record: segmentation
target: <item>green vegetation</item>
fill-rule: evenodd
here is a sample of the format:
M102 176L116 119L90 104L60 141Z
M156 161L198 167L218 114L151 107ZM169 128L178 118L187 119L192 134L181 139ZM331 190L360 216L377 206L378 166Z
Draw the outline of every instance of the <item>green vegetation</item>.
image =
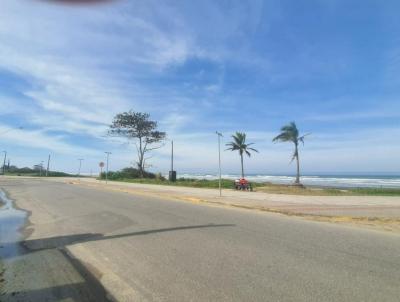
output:
M400 189L382 188L351 188L347 189L329 188L303 187L287 185L283 185L273 184L267 183L269 184L259 184L255 191L276 194L298 195L313 196L400 196Z
M306 187L302 187L291 185L285 185L266 183L252 183L253 191L275 194L297 195L312 196L400 196L400 189L380 188L354 188L348 189L328 188ZM180 178L173 182L168 180L160 174L145 172L145 178L140 178L140 173L138 169L132 168L126 168L116 172L109 172L108 179L112 181L119 181L131 183L137 183L172 186L179 186L201 188L219 188L219 183L218 179L212 180L200 179ZM221 186L225 189L234 189L234 181L230 179L222 179ZM105 179L105 173L102 172L101 179Z
M203 188L219 188L219 181L217 180L192 179L180 178L173 182L169 181L164 178L163 179L157 178L150 179L142 178L128 179L130 178L124 178L122 179L118 179L118 181L133 183L153 184L157 185L180 186L188 187ZM227 189L233 189L234 185L232 180L226 179L222 179L221 186Z
M110 171L108 174L108 179L112 181L119 181L135 183L152 184L164 185L177 186L196 187L201 188L219 188L219 180L192 179L188 178L180 178L173 182L169 181L159 173L157 174L148 172L144 172L144 178L141 178L140 172L138 169L129 167L130 168L125 168L120 171ZM222 188L234 188L233 181L228 179L223 179L221 183ZM103 172L99 178L104 180L106 178L106 174Z
M233 141L226 144L226 146L230 146L227 150L235 151L239 151L239 153L241 161L241 174L243 179L244 177L244 173L243 156L244 152L249 158L251 155L250 151L258 152L257 150L251 147L249 147L255 143L246 143L246 133L236 132L235 135L232 135Z
M14 176L32 176L34 177L45 176L46 172L45 170L42 170L42 174L39 169L32 169L28 167L20 168L13 166L7 167L6 165L6 168L5 175ZM77 175L72 175L67 173L55 171L49 171L48 176L51 177L73 177Z
M400 196L400 189L396 188L356 188L350 190L352 194L356 195L360 195L379 196Z
M143 177L143 180L150 180L154 179L162 181L166 180L165 179L161 174L155 174L150 172L142 171L138 169L130 167L126 167L128 168L125 168L120 171L109 171L107 176L109 180L115 180L138 179ZM106 178L106 174L104 171L100 176L101 180Z
M295 123L296 122L292 122L287 125L283 126L281 129L281 133L272 140L275 142L279 141L284 142L291 142L293 143L295 148L294 152L292 156L292 162L295 158L296 160L297 167L295 184L300 186L300 168L299 153L298 149L299 145L300 142L304 144L304 139L307 134L302 136L299 136L299 132Z
M146 162L150 157L146 157L147 154L153 150L160 148L166 137L166 133L157 130L157 122L150 120L150 115L147 113L136 112L132 111L120 113L116 115L110 127L109 134L113 136L125 137L129 140L134 140L136 145L138 159L136 163L139 171L140 178L146 177Z

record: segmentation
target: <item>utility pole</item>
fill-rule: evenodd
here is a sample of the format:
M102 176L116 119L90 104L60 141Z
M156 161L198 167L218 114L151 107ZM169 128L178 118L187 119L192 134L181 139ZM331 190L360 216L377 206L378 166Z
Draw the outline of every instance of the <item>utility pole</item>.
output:
M105 152L105 154L107 154L106 169L106 184L108 183L108 179L109 165L109 155L113 153L110 152Z
M176 171L174 171L174 144L172 139L171 141L171 170L169 172L169 181L175 182L176 180Z
M43 161L41 161L40 166L40 178L42 176L43 166Z
M3 151L4 155L3 168L2 166L3 170L2 168L3 175L5 175L5 167L7 156L7 151Z
M174 144L172 139L171 144L171 171L174 171Z
M50 164L51 155L49 154L48 158L47 167L46 173L46 177L48 177Z
M78 176L78 180L80 178L80 174L81 170L82 162L84 159L78 159L79 163Z
M219 192L220 198L222 195L221 178L221 156L220 143L221 137L223 137L222 133L221 133L217 131L216 132L216 133L218 137L218 147L219 163Z

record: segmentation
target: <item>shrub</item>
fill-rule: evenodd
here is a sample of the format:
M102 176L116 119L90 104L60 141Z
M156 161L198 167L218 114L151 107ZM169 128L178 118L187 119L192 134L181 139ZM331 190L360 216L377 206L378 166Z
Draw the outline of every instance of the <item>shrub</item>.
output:
M126 167L119 171L109 171L108 174L108 179L112 180L133 179L141 178L139 170L135 168L130 167ZM153 179L158 179L162 180L164 179L161 175L161 174L157 175L153 173L144 171L144 178ZM106 178L106 174L107 173L103 172L100 177L101 179L105 179Z

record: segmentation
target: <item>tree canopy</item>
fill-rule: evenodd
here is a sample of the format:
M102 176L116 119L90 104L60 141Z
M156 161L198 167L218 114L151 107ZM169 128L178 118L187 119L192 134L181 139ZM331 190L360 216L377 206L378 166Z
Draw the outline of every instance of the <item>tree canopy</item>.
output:
M135 112L131 110L130 111L117 114L114 118L109 131L109 135L124 137L131 140L135 140L137 151L138 160L136 162L141 175L143 176L146 166L146 162L150 157L144 156L151 151L160 148L166 137L166 133L157 130L157 122L150 120L150 114L147 113Z
M281 131L273 140L273 142L281 141L282 142L291 142L293 143L295 147L294 152L292 156L292 161L296 159L297 166L297 170L295 183L300 185L300 167L299 152L298 147L300 142L304 144L304 139L308 134L303 135L299 137L299 131L295 122L293 121L288 124L281 127Z
M233 141L226 144L226 146L230 147L226 150L237 151L238 151L240 156L241 162L242 179L243 177L244 179L244 173L243 156L244 152L249 158L251 155L250 151L258 152L257 150L251 147L249 147L255 143L246 143L246 134L241 132L236 132L235 135L232 135Z

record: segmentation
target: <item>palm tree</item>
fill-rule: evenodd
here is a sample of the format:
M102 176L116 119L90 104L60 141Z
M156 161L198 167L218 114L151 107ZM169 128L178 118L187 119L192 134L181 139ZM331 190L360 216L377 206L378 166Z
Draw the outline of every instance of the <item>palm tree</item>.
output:
M284 142L293 142L295 146L295 149L292 158L291 162L292 161L296 158L297 167L297 171L295 183L297 185L301 185L300 182L300 170L299 153L298 149L299 145L300 142L304 144L304 139L308 134L301 136L299 136L299 132L295 123L296 122L290 122L290 123L286 125L281 128L281 133L273 139L273 142L279 141Z
M225 150L237 151L238 149L241 160L241 168L242 178L244 178L243 156L244 152L249 158L252 154L248 151L250 150L255 152L259 152L255 149L248 146L250 146L254 144L255 143L246 143L246 133L236 132L236 134L232 135L233 141L229 143L226 144L226 146L230 146L231 147Z

